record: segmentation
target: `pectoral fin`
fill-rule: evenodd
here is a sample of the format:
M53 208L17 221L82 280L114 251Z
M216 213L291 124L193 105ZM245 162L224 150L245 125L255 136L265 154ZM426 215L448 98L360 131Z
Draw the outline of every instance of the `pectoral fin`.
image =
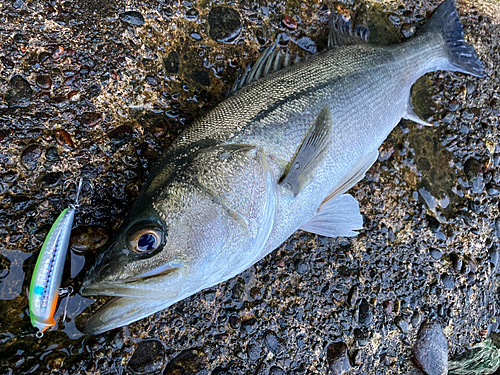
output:
M363 229L363 219L360 213L358 202L350 194L344 194L337 198L329 200L322 205L316 215L308 222L300 228L305 231L329 237L336 237L340 236L349 237L356 236L358 233L354 231Z
M296 195L311 181L315 170L325 158L329 146L331 142L331 136L333 123L329 106L327 104L320 112L315 120L288 169L286 173L282 178L280 184L290 189Z
M410 96L407 107L407 111L403 118L415 122L424 126L433 126L433 125L421 119L414 111L414 107L411 100Z

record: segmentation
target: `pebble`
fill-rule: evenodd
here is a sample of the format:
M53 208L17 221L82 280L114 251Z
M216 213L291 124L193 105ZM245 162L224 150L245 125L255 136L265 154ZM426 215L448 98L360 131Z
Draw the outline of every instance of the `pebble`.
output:
M55 185L61 180L62 174L61 172L54 172L52 173L48 173L43 176L41 180L41 182L45 185L51 186Z
M163 60L163 64L165 71L169 74L177 74L179 71L180 65L180 61L179 54L175 51L173 51L169 53L168 57L164 58Z
M442 281L445 288L449 289L453 289L455 285L455 282L453 277L447 273L443 273L441 276L441 281Z
M400 329L402 333L407 333L409 328L409 324L408 323L403 317L399 316L395 318L395 322L396 326Z
M371 310L371 307L368 302L365 298L363 298L360 304L358 312L358 322L360 326L365 326L363 327L370 326L373 322L373 314Z
M208 22L210 27L209 32L210 37L215 41L229 43L233 41L240 34L242 26L240 15L237 11L228 7L218 6L211 9L208 16Z
M81 115L80 119L83 125L90 126L94 126L100 123L102 119L102 117L100 113L92 112L85 112Z
M297 29L297 22L292 18L287 15L285 15L282 20L282 24L287 28L291 30L293 30Z
M361 329L357 328L355 329L354 330L354 336L356 339L359 345L363 347L364 346L367 344L367 338L366 336Z
M446 375L448 371L448 344L443 332L440 323L433 321L435 322L424 322L419 329L415 343L412 349L412 361L418 369L420 369L425 375Z
M421 314L418 310L414 312L411 318L411 323L414 328L420 327L419 326L421 322Z
M348 355L347 345L343 342L335 342L327 346L327 359L329 370L329 374L333 375L337 375L346 374L351 368Z
M26 169L31 170L32 170L36 169L39 160L42 154L43 150L42 146L36 145L30 145L24 149L21 155L21 159L22 163Z
M489 254L489 262L492 264L493 268L493 269L497 269L498 264L499 260L499 252L498 248L494 247L495 248L490 249Z
M135 350L127 366L127 369L129 373L138 375L153 374L162 370L165 365L165 348L163 342L156 340L147 340L140 343Z
M205 353L198 349L189 349L182 352L170 362L164 370L163 375L178 375L182 374L199 375L204 375L208 374L208 363L207 358Z
M298 39L296 43L300 48L312 54L314 54L317 52L317 48L315 43L311 38L307 37L303 37L299 39Z
M241 323L241 330L248 334L252 333L255 329L256 328L255 326L257 322L258 321L254 318L251 318Z
M114 129L109 133L109 137L111 141L115 147L120 147L128 143L132 138L132 133L133 131L131 126L127 125L123 125Z
M252 343L248 346L247 351L247 353L250 360L255 361L256 361L260 358L262 351L262 349L260 345L256 343Z
M437 249L431 248L430 250L430 254L433 259L437 260L441 259L442 255L442 253L441 251Z
M276 354L279 350L279 343L278 339L276 335L273 331L267 331L264 336L264 341L267 348L272 352Z
M383 308L384 312L388 315L392 314L394 305L394 302L391 300L387 300L383 302Z
M269 371L269 375L286 375L286 372L282 369L281 368L276 366L272 366Z
M10 83L10 87L7 92L5 96L5 100L9 107L17 107L24 108L29 106L30 102L33 92L29 83L20 75L16 75L11 78Z
M60 160L58 152L56 147L51 147L47 149L45 155L45 159L50 163L56 163Z
M144 16L139 12L137 11L128 11L123 13L122 14L121 12L119 16L120 20L124 22L132 25L139 26L143 25L145 22Z
M55 138L58 144L69 149L73 149L74 148L74 144L72 139L69 133L63 129L57 129L55 133Z
M11 60L3 56L1 58L0 56L0 60L4 65L7 69L13 69L15 65Z
M52 86L52 81L50 77L45 75L38 75L36 79L36 83L39 88L47 90L51 88Z
M70 239L70 245L72 249L78 252L94 251L102 247L108 243L109 239L109 234L107 229L99 226L92 225L90 226L81 226L74 229L72 231Z
M357 287L356 285L352 286L348 294L348 298L347 301L350 306L354 306L356 304L359 297L359 291Z

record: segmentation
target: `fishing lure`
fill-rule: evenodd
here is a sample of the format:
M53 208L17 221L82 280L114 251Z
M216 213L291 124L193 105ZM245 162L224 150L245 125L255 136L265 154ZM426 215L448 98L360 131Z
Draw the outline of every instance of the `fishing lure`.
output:
M77 191L76 199L74 204L72 204L61 213L51 228L45 240L37 260L29 291L29 303L30 319L33 326L38 328L37 337L42 337L45 330L50 327L55 325L54 316L56 309L66 256L75 213L77 207L83 179L80 179Z

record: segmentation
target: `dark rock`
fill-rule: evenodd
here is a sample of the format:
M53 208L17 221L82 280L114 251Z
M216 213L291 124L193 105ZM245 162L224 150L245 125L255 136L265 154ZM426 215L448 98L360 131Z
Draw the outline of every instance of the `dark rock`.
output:
M433 259L437 260L441 259L442 255L442 253L441 251L437 249L431 248L430 251L430 255Z
M267 348L272 352L276 354L278 352L279 348L279 344L278 339L276 335L273 331L267 331L264 336L264 341Z
M59 162L59 157L58 152L56 147L51 147L46 150L45 157L46 161L50 162L51 163L55 163Z
M471 180L475 178L483 169L481 162L476 159L472 158L470 158L465 161L464 167L464 171L469 179Z
M395 318L395 322L396 326L400 329L402 333L407 333L408 331L409 325L408 323L403 317L399 316Z
M119 16L120 20L124 22L132 25L139 26L143 25L145 22L144 16L139 12L137 11L128 11L123 13L122 14L121 12Z
M165 349L163 343L157 340L147 340L140 343L135 350L127 366L127 370L132 374L155 374L160 372L165 365Z
M348 298L347 301L350 306L354 306L356 304L359 297L359 291L357 287L356 285L352 286L348 294Z
M62 176L62 173L60 172L56 172L52 173L48 173L43 176L41 180L41 182L45 185L52 186L58 183L60 180Z
M260 357L262 352L262 350L261 346L256 343L253 343L248 346L247 351L249 359L253 361L257 361Z
M8 70L14 68L15 64L9 59L3 56L1 58L0 56L0 60Z
M455 285L455 282L453 277L447 273L443 273L441 276L441 281L442 281L445 288L449 289L453 289Z
M343 342L337 342L330 344L327 348L327 359L329 371L329 374L334 375L339 375L347 373L351 368L348 354L347 345Z
M208 375L208 362L205 353L198 349L190 349L182 352L169 363L165 369L163 375Z
M111 141L115 147L120 147L128 143L132 138L132 134L133 130L132 129L129 125L122 125L117 128L114 129L109 133L109 137Z
M239 278L238 278L232 290L232 298L236 300L241 300L243 297L245 290L245 283L243 279Z
M286 375L286 372L282 369L281 368L276 366L272 366L269 371L269 375Z
M495 270L497 269L499 260L499 252L498 248L494 247L495 248L490 249L489 254L489 261Z
M57 129L55 133L55 138L58 144L65 147L69 149L73 149L74 148L74 144L72 139L68 132L63 129Z
M371 310L371 306L365 298L363 298L360 304L358 312L358 322L360 326L366 326L364 327L371 325L373 322L373 314Z
M81 116L81 121L83 125L90 126L94 126L100 123L102 118L101 114L100 113L92 112L84 112Z
M187 9L185 16L187 20L193 21L197 19L199 15L198 9L192 8L188 10Z
M242 25L239 13L234 9L227 7L218 6L211 9L208 16L208 20L210 28L209 30L209 34L212 39L219 42L224 42L228 43L231 42L240 34Z
M212 375L232 375L232 372L229 370L225 368L218 367L213 370Z
M308 266L303 260L299 259L294 264L296 270L300 275L305 274L308 270L309 267Z
M42 154L43 150L42 146L36 145L31 145L27 147L26 147L22 153L21 156L21 160L25 168L29 170L33 170L36 169L39 160Z
M255 326L257 322L258 321L254 318L252 318L242 322L241 326L241 330L248 334L252 333L255 329L256 328Z
M354 330L354 336L356 339L359 345L363 347L364 346L367 344L367 338L366 336L361 329L357 328L355 329Z
M106 245L109 240L109 236L108 232L105 228L98 226L90 225L92 226L81 226L74 229L72 231L70 239L70 244L71 248L78 252L93 251L98 249Z
M169 53L168 57L163 59L163 64L165 71L169 74L176 74L179 72L180 64L179 54L175 51L173 51Z
M437 322L424 322L421 326L417 335L416 341L412 349L412 361L418 369L420 369L425 375L446 375L448 371L448 344L446 338L443 333L441 325Z
M411 322L412 326L416 328L419 327L419 326L421 322L421 314L418 310L416 311L415 311L411 318Z
M383 308L385 313L389 315L392 314L394 306L394 302L391 300L387 300L383 302Z
M5 100L9 107L17 107L24 108L29 106L30 102L33 92L29 83L23 77L19 75L14 75L10 81L10 87L7 92L5 96Z
M52 87L52 81L50 77L45 75L40 75L36 77L36 85L42 89L48 90L49 89Z
M196 81L202 85L206 86L210 85L210 78L208 72L204 70L195 70L192 74L192 78Z

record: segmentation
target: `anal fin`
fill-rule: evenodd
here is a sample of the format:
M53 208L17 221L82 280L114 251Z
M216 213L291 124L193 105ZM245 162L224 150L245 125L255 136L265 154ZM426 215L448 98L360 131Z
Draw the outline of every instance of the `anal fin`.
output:
M327 153L328 148L331 143L331 137L333 122L329 106L327 104L320 112L314 121L309 131L303 141L290 165L288 170L281 180L280 184L289 189L296 195L311 181L315 170L324 159Z
M337 237L341 236L348 237L356 236L358 233L354 231L363 229L363 219L360 213L358 203L355 198L348 194L344 194L339 197L330 200L324 203L320 208L317 214L308 222L300 228L305 231L328 237Z

